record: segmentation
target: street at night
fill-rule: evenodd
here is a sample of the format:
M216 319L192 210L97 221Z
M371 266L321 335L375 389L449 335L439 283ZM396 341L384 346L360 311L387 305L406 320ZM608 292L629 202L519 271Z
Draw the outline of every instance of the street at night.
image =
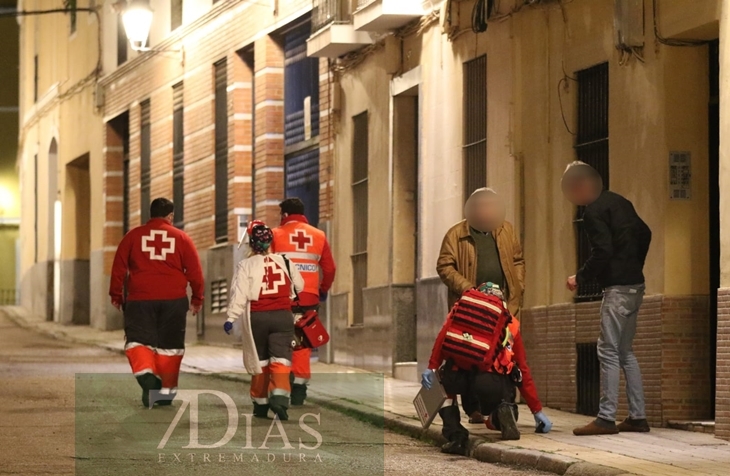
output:
M301 431L287 432L293 445L291 450L284 450L280 432L275 428L266 449L259 449L274 420L253 420L251 442L257 449L241 449L245 444L244 417L240 421L237 440L223 448L202 450L174 449L171 441L167 449L158 450L159 441L179 410L179 404L147 410L140 405L138 387L128 372L125 357L103 349L66 343L19 327L5 317L0 317L0 378L4 383L0 389L0 398L4 403L0 415L0 445L3 463L0 474L38 475L175 474L223 475L228 474L354 475L389 474L434 476L452 474L455 469L461 474L476 472L487 475L539 475L544 473L496 466L461 457L446 458L433 446L315 405L308 405L296 413L319 413L324 429L320 451L295 450ZM92 398L102 405L118 408L128 422L96 421L94 429L83 425L96 416L82 414L92 409L82 407L93 400L78 393L84 388L83 380L99 377L106 388L87 385L98 393ZM231 384L215 377L187 374L181 378L187 388L220 390L237 389L239 393L230 395L236 399L242 413L251 412L242 383ZM201 443L213 443L225 433L227 424L224 411L219 419L209 419L201 424ZM138 440L131 432L153 432L160 429L155 434L156 440ZM189 421L187 414L179 424L186 440ZM205 428L219 435L205 442ZM139 455L129 450L132 444L141 449ZM291 429L297 422L286 422L282 428ZM312 447L316 441L305 443Z
M0 475L391 475L726 476L730 468L730 0L0 0Z

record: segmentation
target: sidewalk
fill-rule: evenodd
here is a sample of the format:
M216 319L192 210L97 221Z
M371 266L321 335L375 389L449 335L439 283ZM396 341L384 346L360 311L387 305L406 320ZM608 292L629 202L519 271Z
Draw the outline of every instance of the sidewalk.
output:
M471 456L482 461L527 466L558 474L601 476L634 474L652 476L691 475L730 475L730 444L706 434L659 428L653 428L650 434L624 434L605 437L574 437L571 429L591 420L587 417L549 409L545 412L554 423L553 431L546 435L535 435L533 422L526 407L520 407L522 439L515 442L501 442L496 433L474 425L468 426L473 436ZM371 420L384 421L387 427L416 437L441 442L440 426L436 421L429 430L423 431L411 403L419 388L419 384L388 378L344 366L313 363L313 378L309 393L313 401ZM99 346L118 352L123 352L123 331L104 332L86 327L64 326L28 317L19 307L0 307L0 312L21 326L61 339L89 345ZM243 370L241 353L239 349L193 344L187 348L182 371L194 373L216 373L223 377L249 381ZM352 381L367 382L355 388L347 383ZM327 378L334 375L353 374L350 378Z

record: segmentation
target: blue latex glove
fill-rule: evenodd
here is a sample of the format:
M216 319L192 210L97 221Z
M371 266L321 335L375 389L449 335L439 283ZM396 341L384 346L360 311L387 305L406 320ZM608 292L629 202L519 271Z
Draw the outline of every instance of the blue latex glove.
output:
M233 323L228 321L226 321L223 326L223 328L226 333L226 334L230 335L230 333L233 328Z
M430 369L426 369L422 374L422 378L421 383L423 387L427 389L431 389L433 383L435 371Z
M328 292L319 290L321 291L319 293L319 298L320 302L324 302L326 301L328 296Z
M552 427L552 423L544 413L541 411L533 415L536 423L536 433L547 433L551 431Z

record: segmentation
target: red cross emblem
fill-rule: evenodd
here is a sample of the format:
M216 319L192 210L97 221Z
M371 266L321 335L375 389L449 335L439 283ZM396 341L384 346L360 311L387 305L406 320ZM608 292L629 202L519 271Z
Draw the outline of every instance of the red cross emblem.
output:
M150 260L158 260L165 261L168 254L175 252L175 239L171 237L168 237L166 230L151 230L150 234L142 238L142 251L149 254Z
M265 270L263 284L261 292L261 295L278 294L280 286L286 285L286 278L284 272L277 266L275 262L269 260L265 262Z
M306 252L308 246L313 244L313 238L302 229L298 229L295 234L290 234L290 243L295 246L296 250L300 252Z

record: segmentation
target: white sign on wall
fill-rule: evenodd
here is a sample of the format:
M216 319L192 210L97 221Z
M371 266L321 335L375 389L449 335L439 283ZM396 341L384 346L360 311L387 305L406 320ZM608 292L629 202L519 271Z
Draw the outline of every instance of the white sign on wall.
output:
M670 200L691 200L691 153L687 151L670 151L669 158L669 184Z

